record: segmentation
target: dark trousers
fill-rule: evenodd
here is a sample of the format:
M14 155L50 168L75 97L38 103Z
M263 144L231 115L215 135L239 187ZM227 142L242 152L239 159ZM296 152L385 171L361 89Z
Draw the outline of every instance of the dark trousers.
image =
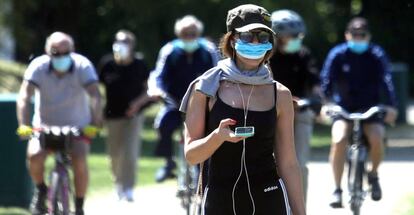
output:
M155 127L158 129L159 137L159 141L155 153L158 156L164 157L167 159L172 159L173 153L173 133L183 125L182 113L178 109L166 107L162 110L161 110L157 118Z

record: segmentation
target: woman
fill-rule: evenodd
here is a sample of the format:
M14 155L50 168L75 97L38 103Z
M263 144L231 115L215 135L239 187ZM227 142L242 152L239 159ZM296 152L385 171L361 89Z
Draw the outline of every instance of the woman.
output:
M208 170L207 185L204 191L203 208L203 213L208 215L249 214L290 214L301 215L305 214L299 167L297 163L293 142L293 111L292 98L288 89L271 78L270 71L264 64L270 57L273 51L274 33L271 28L270 15L264 8L250 4L237 7L229 11L227 17L227 33L222 37L221 47L223 54L228 58L219 62L216 67L208 71L191 84L184 98L180 109L186 113L185 124L185 154L187 161L191 164L198 164L208 159ZM234 131L236 127L255 127L247 132L251 134L238 135Z

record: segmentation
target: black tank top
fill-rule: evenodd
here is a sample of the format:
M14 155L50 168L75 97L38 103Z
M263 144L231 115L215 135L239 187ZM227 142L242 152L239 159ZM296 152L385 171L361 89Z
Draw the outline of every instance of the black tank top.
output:
M269 110L265 111L248 111L247 121L246 125L255 127L255 135L246 139L246 165L249 177L250 183L255 184L273 181L278 179L276 168L275 160L273 156L273 150L275 139L276 115L276 105ZM238 143L224 142L214 153L209 160L208 165L208 186L216 186L225 187L232 186L240 173L241 165L241 158L243 146L242 140ZM244 109L234 108L223 102L218 95L217 99L207 117L207 132L210 133L219 126L221 119L230 118L236 120L238 124L230 127L233 131L235 127L243 126L244 118ZM239 184L246 183L245 171L240 179ZM274 85L275 90L275 105L277 97L276 85Z

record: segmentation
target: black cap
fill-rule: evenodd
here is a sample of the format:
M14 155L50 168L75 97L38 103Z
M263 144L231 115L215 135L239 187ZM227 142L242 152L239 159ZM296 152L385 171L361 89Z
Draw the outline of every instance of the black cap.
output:
M349 22L347 28L347 32L351 33L352 34L369 33L368 21L364 18L360 17L355 17Z
M256 5L250 4L244 4L246 5L241 5L235 8L228 11L226 24L228 32L235 30L241 32L246 32L252 30L252 29L263 28L275 34L271 27L271 17L268 11L262 7Z

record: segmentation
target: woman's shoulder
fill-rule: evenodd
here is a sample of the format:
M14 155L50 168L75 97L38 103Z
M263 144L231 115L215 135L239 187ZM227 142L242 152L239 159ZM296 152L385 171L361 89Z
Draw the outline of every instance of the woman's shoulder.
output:
M290 90L285 86L279 82L276 81L275 84L276 84L276 88L279 96L280 93L281 94L290 94Z
M278 82L276 82L277 96L278 100L281 101L286 101L284 100L290 101L292 100L292 96L290 91L287 87L282 84Z

